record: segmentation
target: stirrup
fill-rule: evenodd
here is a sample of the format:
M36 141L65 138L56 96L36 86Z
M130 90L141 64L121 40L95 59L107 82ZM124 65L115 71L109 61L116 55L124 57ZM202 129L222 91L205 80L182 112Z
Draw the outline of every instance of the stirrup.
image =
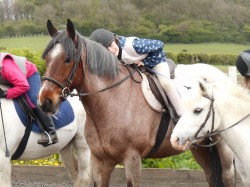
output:
M45 130L42 134L42 138L38 140L37 144L38 143L40 145L47 146L52 144L53 143L49 133L46 131ZM46 137L47 135L48 141L49 142L39 142L39 140L42 141L45 135Z
M53 143L51 138L48 132L46 131L44 131L44 134L46 134L49 140L49 142L45 145L49 145ZM43 137L43 134L42 135Z

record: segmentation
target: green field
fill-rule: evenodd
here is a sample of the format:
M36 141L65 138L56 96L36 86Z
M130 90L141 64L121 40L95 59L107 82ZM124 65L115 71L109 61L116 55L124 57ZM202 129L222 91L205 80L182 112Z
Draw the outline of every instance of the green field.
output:
M183 51L184 50L190 53L205 53L209 55L210 54L238 54L242 51L250 48L250 45L231 44L213 43L191 44L168 44L168 42L165 46L164 50L168 52L179 53ZM0 39L0 48L12 49L15 48L29 48L34 51L41 50L43 50L46 46L50 39L50 37L48 36L41 36L37 37L30 37L10 38L6 38Z
M223 43L202 43L200 44L165 44L165 51L169 52L178 53L182 52L184 50L188 52L189 53L204 53L209 55L212 54L232 54L237 55L242 51L247 50L245 49L250 49L250 45L231 44Z
M48 36L40 36L38 37L29 37L11 38L1 38L0 41L0 48L12 49L15 48L29 48L33 51L36 51L45 49L45 48L48 43L50 39L50 37Z

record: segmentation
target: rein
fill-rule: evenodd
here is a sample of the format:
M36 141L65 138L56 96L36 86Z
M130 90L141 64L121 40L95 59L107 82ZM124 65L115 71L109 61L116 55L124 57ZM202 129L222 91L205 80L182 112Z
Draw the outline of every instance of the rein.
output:
M214 100L213 96L211 97L210 97L207 95L201 95L204 97L210 100L211 101L210 105L209 110L206 117L204 121L200 126L198 130L196 132L194 136L189 139L193 145L197 146L198 147L210 147L215 145L221 141L222 139L222 138L217 141L213 143L208 145L204 145L196 144L196 141L200 139L202 139L209 138L212 142L212 137L221 133L237 125L243 121L250 116L250 113L249 113L245 116L232 125L224 129L218 131L214 131L213 133L214 126L214 122L215 116L214 107L213 109ZM202 136L198 136L198 135L202 129L206 124L211 114L211 110L212 112L212 121L211 134L208 130L207 135Z
M70 97L76 96L83 97L88 96L102 92L114 87L115 87L121 84L131 77L133 77L133 75L136 71L136 69L133 69L132 73L128 68L127 68L129 72L129 75L128 75L121 80L107 87L95 92L87 93L69 93L68 95L72 96ZM126 65L125 67L127 67Z

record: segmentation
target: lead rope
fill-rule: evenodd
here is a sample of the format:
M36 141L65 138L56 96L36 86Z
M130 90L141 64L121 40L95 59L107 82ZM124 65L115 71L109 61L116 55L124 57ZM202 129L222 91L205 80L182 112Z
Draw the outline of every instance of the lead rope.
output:
M5 130L4 122L3 117L2 109L1 102L1 98L0 100L0 106L1 116L3 128L4 137L6 149L5 153L5 157L10 157L10 155L7 145L6 137Z

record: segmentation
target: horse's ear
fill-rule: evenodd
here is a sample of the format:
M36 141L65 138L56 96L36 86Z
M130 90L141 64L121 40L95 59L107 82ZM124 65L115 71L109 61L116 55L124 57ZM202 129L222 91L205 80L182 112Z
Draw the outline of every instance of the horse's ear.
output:
M50 19L49 21L48 19L47 24L47 28L49 33L51 37L54 37L52 36L58 32L58 31L53 25Z
M199 80L198 81L199 87L201 91L202 95L208 95L208 91L206 85L205 86L205 81L201 79Z
M69 19L67 19L67 30L68 34L73 41L75 41L75 31L74 26L71 20Z

